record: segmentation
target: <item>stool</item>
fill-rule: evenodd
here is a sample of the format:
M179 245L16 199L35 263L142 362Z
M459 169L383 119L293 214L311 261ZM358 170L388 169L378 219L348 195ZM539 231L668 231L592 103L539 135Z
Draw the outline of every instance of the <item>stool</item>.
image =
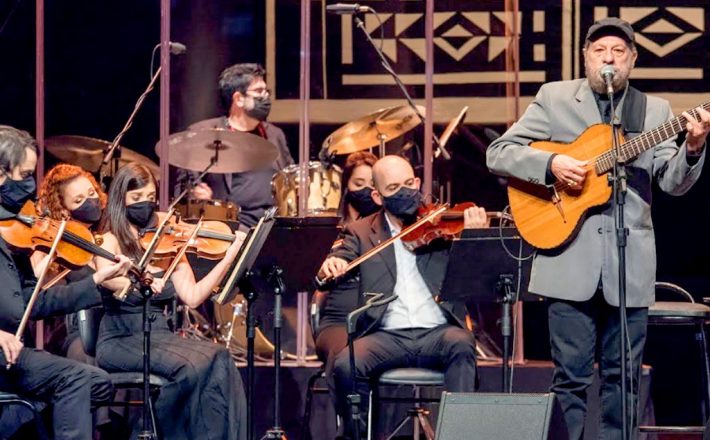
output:
M420 403L428 403L439 402L440 399L422 398L420 394L422 387L439 387L444 386L444 374L439 371L421 368L397 368L385 372L372 382L371 386L368 415L368 440L372 440L375 422L373 408L377 408L381 402L405 402L414 403L414 407L409 409L406 416L399 422L393 432L386 436L387 440L392 439L410 420L413 425L413 439L419 440L419 431L422 430L428 440L434 440L434 431L428 419L429 411L420 407ZM404 385L413 387L413 398L404 398L379 397L378 387L383 385L393 386Z
M705 323L710 317L710 307L695 302L693 297L688 291L677 285L665 282L656 282L656 291L667 291L681 297L686 301L659 301L649 308L648 315L649 325L685 325L697 327L697 339L702 357L702 377L705 393L702 411L704 419L707 415L707 411L710 404L710 367L704 327ZM648 433L660 433L681 435L686 434L702 434L705 428L701 426L686 427L676 426L640 426L638 431Z
M36 406L33 402L18 395L13 393L4 392L0 391L0 405L20 405L29 409L32 413L38 437L43 440L48 438L45 431L38 408Z

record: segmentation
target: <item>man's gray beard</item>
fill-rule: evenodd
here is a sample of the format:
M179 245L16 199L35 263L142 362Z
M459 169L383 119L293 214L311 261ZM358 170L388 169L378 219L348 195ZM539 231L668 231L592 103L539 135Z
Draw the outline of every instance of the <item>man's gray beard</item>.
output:
M607 93L607 89L606 84L599 74L599 71L595 72L590 72L589 68L585 67L585 74L588 81L591 89L595 92L599 94L605 95ZM618 73L614 78L613 83L614 91L615 93L625 88L628 78L621 78Z

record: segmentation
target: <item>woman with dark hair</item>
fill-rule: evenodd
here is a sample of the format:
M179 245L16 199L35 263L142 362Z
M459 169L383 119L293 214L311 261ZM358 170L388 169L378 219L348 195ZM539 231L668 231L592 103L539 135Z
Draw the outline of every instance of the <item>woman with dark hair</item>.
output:
M324 297L321 308L318 333L316 340L316 351L319 358L326 365L326 375L331 373L333 357L347 345L346 315L358 306L359 298L359 280L357 276L347 276L342 279L327 292L315 292ZM377 160L376 156L366 151L360 151L349 155L343 168L344 193L341 199L339 210L344 225L360 218L365 217L379 211L380 206L374 203L371 196L374 185L372 174L372 167Z
M231 245L223 259L198 283L186 258L181 259L169 280L161 279L161 267L150 265L148 269L156 277L151 287L154 293L150 300L150 308L155 319L152 325L151 346L151 372L167 378L171 383L161 388L155 407L158 429L161 438L173 440L190 439L245 439L246 402L239 372L226 349L210 342L184 339L170 331L165 310L176 295L189 307L196 307L206 300L224 276L240 248L244 235L238 232L238 239ZM145 166L133 163L122 167L116 174L109 190L109 200L101 222L104 240L102 247L111 252L122 252L134 259L139 259L143 253L138 238L141 231L157 225L156 206L156 180ZM142 371L142 296L133 289L122 302L115 298L112 293L123 289L130 282L126 277L104 284L110 290L104 293L105 315L101 323L96 357L98 365L109 371ZM97 267L105 263L97 259Z
M369 215L379 210L381 207L373 202L371 195L373 188L372 167L377 160L375 155L366 151L360 151L349 155L343 168L342 180L345 184L344 192L340 202L339 213L342 219L342 224L344 225L352 221Z

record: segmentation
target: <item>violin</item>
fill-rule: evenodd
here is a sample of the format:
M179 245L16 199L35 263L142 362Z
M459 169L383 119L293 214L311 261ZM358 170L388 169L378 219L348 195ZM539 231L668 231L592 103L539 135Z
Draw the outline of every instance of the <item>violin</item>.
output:
M447 209L433 219L412 230L401 237L401 241L406 248L412 251L429 244L433 241L441 238L446 240L450 240L459 237L464 228L464 210L478 206L472 202L464 202ZM489 212L485 212L489 219L496 218L508 220L513 220L511 215L501 212ZM419 208L419 217L424 216L435 210L438 206L430 204Z
M187 244L186 252L195 253L198 257L213 260L218 260L224 257L228 248L236 238L227 224L219 221L202 221L197 232L193 238L193 231L198 226L177 220L170 219L166 225L164 234L153 254L154 258L161 259L175 258ZM155 235L155 229L147 229L140 237L141 246L146 249ZM157 212L159 223L165 219L166 213Z
M14 218L0 220L0 236L10 245L16 248L31 251L38 250L46 253L51 249L52 245L60 230L61 221L38 215L34 202L28 201ZM85 225L73 220L67 220L61 239L56 248L56 258L58 263L66 267L74 270L89 264L95 255L117 263L118 257L95 244L93 234ZM131 267L131 272L134 272L135 267Z
M425 214L414 223L404 228L400 232L385 240L348 263L347 267L345 268L344 273L347 273L377 254L387 247L391 245L397 240L436 218L444 212L449 207L446 205L442 205ZM318 288L323 288L335 278L325 276L320 270L315 279L315 283Z

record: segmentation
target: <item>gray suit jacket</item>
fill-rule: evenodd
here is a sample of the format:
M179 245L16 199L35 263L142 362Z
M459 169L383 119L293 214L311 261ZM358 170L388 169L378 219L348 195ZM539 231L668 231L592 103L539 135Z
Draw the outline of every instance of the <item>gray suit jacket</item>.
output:
M546 83L517 123L488 147L487 163L492 172L532 182L544 182L551 154L527 147L532 141L545 140L572 142L589 126L601 123L601 117L592 91L586 79ZM645 152L627 166L628 184L625 211L625 220L629 233L626 255L627 273L627 307L647 307L653 303L656 266L655 238L651 216L652 179L656 180L662 190L673 195L681 195L688 191L700 175L705 153L692 167L687 162L685 144L678 148L674 137ZM605 298L609 304L618 306L618 257L614 229L613 206L611 202L589 213L575 238L565 247L551 251L538 251L534 259L529 288L531 292L550 297L584 302L593 296L601 280ZM647 96L644 131L654 128L673 117L669 103L657 97ZM616 115L621 115L624 103L622 98L616 110ZM627 139L640 133L626 133Z

